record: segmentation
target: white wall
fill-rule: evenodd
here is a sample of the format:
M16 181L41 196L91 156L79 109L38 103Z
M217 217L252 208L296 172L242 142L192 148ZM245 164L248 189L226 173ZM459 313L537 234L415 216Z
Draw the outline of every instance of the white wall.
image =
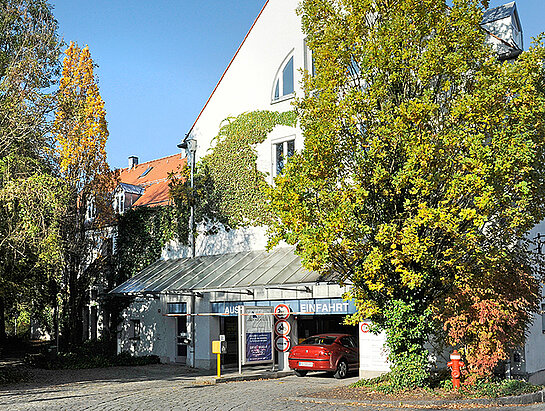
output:
M158 299L153 299L137 298L129 307L122 312L122 320L118 334L118 353L126 351L138 356L149 355L153 354L159 356L162 362L175 362L175 349L176 325L175 318L164 316L165 310L165 304ZM131 320L140 320L141 328L140 339L131 339Z
M528 331L527 341L524 348L524 352L522 358L524 364L518 365L512 363L512 366L520 367L522 371L531 374L541 370L545 370L545 335L542 330L542 315L536 314L534 316L534 320ZM544 237L545 233L545 221L542 221L533 228L529 233L528 238L533 239L539 234ZM541 290L542 302L545 295L542 284ZM545 247L544 245L542 252L545 252Z
M218 233L213 235L203 235L204 227L201 226L197 228L198 235L195 244L196 256L209 255L215 255L248 251L253 250L262 250L266 248L267 241L266 230L264 227L249 227L226 231L221 228ZM163 249L161 259L183 258L190 257L190 250L188 246L183 245L176 241L170 240Z
M296 94L300 94L300 83L302 75L298 69L304 66L304 38L301 30L300 19L294 11L298 5L298 0L269 0L262 13L240 49L189 135L198 141L197 159L203 156L210 147L212 139L217 135L221 122L229 116L236 116L244 112L259 110L289 111L292 100L281 101L271 104L273 85L278 69L288 54L293 50L294 60L294 79ZM300 130L293 130L300 137Z

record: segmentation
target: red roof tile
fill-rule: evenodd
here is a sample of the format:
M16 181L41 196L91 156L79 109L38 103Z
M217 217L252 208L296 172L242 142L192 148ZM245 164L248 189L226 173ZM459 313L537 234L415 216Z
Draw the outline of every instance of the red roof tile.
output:
M169 200L169 196L168 177L170 173L178 173L186 163L186 158L182 158L181 153L170 156L154 160L139 164L131 169L127 168L119 170L119 181L125 183L142 187L145 189L145 193L135 202L133 206L154 206L167 204Z

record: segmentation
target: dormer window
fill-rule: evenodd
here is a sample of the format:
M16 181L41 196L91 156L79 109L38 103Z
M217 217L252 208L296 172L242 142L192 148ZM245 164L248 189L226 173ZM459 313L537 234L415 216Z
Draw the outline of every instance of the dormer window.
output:
M273 93L272 98L273 102L282 100L286 98L292 97L294 93L294 63L293 56L290 52L290 55L285 59L277 73L274 83L273 88Z
M123 190L119 190L116 194L114 200L114 208L115 212L119 214L123 214L125 210L125 194Z

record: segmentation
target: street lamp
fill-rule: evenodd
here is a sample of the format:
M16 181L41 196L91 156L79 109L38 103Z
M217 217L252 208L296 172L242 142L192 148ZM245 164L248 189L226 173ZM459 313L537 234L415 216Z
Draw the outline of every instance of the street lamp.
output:
M195 139L186 137L181 143L177 145L178 148L186 150L186 156L190 163L190 188L191 186L193 200L190 205L190 239L191 257L195 259L195 241L194 230L195 232L194 223L194 179L195 159L195 155L197 148L197 142Z
M187 135L185 139L181 143L177 145L178 148L186 150L186 156L190 163L190 185L192 193L192 200L190 206L190 236L191 258L195 258L194 211L194 182L195 156L197 145L197 141ZM195 332L196 328L195 321L196 304L195 297L195 293L192 293L191 298L191 342L193 354L193 362L192 366L195 367L196 353L196 343Z

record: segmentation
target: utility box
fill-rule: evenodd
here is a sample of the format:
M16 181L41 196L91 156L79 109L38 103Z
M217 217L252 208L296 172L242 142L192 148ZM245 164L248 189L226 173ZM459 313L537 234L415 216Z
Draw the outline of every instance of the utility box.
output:
M215 354L224 354L227 352L226 341L212 341L212 353Z

